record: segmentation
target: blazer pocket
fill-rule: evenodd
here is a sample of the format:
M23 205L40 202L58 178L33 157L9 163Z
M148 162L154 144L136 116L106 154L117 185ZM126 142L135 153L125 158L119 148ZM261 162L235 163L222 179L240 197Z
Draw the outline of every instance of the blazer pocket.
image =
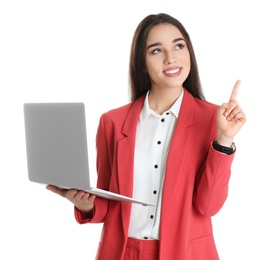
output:
M211 234L209 235L208 235L192 239L191 241L190 239L190 244L193 245L199 243L205 242L209 240L213 240L214 241L213 235Z
M190 243L189 259L194 260L205 260L203 259L210 260L219 260L219 258L218 254L214 240L214 238L212 234L208 235L196 238L191 240Z

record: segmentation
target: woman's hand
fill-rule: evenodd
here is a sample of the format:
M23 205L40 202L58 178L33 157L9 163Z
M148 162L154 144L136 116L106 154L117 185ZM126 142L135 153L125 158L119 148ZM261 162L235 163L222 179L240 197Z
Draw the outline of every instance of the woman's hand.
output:
M47 189L67 199L72 202L75 206L75 207L84 212L89 214L92 212L94 205L94 201L96 196L84 191L79 190L75 189L65 189L59 188L55 186L51 185L47 185L46 188Z
M234 137L239 131L246 121L246 117L243 111L239 105L236 99L238 91L241 82L242 81L238 80L235 85L233 89L228 103L223 103L218 110L217 117L217 135L216 139L219 144L228 147L230 147L233 141Z

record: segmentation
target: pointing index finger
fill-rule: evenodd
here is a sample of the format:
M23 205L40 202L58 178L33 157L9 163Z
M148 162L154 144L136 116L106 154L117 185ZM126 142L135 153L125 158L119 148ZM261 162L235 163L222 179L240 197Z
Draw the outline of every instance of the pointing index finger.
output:
M237 80L233 88L229 101L235 101L237 96L238 91L241 81L239 80Z

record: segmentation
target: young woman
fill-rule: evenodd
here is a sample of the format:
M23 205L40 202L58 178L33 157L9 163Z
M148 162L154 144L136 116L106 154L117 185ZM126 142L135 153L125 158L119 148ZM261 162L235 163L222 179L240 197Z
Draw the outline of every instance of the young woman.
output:
M211 217L221 209L227 197L231 166L235 153L234 138L245 122L246 118L236 99L240 81L236 82L229 101L219 106L206 101L202 92L196 60L190 37L181 23L171 16L162 13L145 17L137 27L133 39L130 56L130 74L131 102L125 106L109 111L101 116L96 138L97 157L98 187L156 204L155 207L103 199L82 191L73 189L63 190L48 184L48 189L70 200L75 205L75 216L78 223L103 223L103 229L96 259L103 260L151 259L170 260L214 260L219 259L213 236Z

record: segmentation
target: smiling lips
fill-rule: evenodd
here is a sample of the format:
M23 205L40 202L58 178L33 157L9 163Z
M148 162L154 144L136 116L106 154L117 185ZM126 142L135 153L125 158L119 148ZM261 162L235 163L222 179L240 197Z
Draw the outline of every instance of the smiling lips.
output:
M177 67L175 68L170 68L163 71L164 74L169 77L175 77L179 75L180 75L181 68Z

